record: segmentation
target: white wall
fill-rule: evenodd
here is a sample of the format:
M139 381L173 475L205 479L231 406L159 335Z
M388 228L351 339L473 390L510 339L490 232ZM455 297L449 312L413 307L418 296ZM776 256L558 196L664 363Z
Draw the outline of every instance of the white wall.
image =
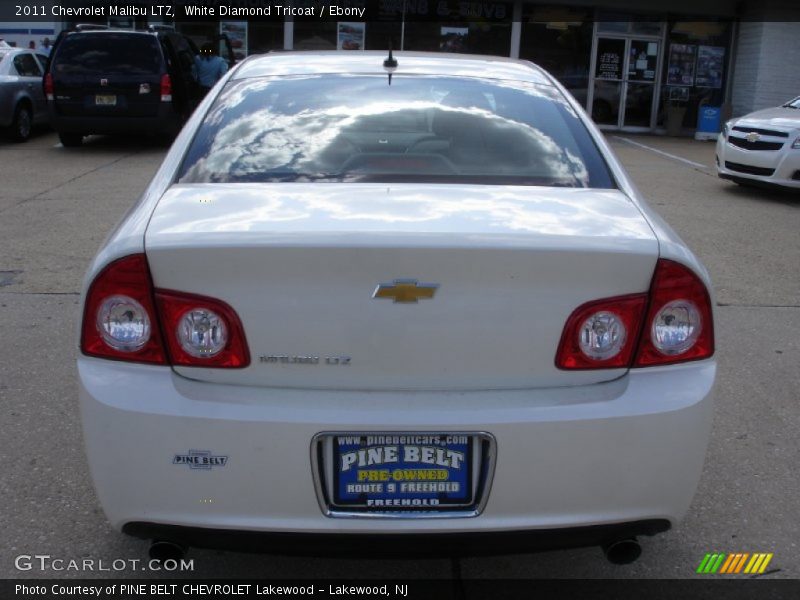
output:
M739 25L737 40L732 94L733 116L739 116L760 109L779 105L800 95L800 5L796 4L792 6L785 2L767 2L745 13L745 17Z

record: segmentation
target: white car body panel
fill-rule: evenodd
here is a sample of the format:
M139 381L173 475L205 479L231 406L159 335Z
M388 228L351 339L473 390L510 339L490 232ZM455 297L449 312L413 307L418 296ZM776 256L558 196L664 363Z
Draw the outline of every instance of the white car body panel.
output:
M798 123L800 119L797 115L799 110L785 107L772 107L757 111L736 119L736 124L765 128L790 129L798 127Z
M181 375L198 380L278 387L378 389L503 389L585 384L619 377L625 370L563 371L555 367L553 354L571 310L589 300L648 291L658 252L656 238L638 209L619 191L495 186L286 183L173 186L163 197L149 223L145 243L155 287L209 295L230 304L242 319L255 360L244 370L176 368ZM371 293L378 284L404 278L441 284L435 300L408 307L371 299ZM315 369L304 365L261 365L258 356L351 356L347 369ZM214 277L200 276L190 264L199 265Z
M676 523L687 511L701 472L712 417L711 398L716 367L713 361L632 371L624 377L604 384L555 389L477 392L379 392L281 390L193 382L160 367L116 363L110 370L106 361L83 357L79 361L84 428L92 475L107 516L114 527L140 521L219 529L344 533L488 531L582 526L656 518ZM311 438L320 431L492 431L497 441L497 463L486 509L479 517L448 519L337 519L324 516L317 501L310 464ZM230 458L226 467L200 471L172 463L173 457L192 448L202 448Z
M720 177L771 184L791 188L800 188L800 147L792 148L793 144L800 139L800 108L775 107L755 112L731 121L727 124L729 128L727 140L724 132L718 137L716 148L717 170ZM770 143L780 147L772 150L768 149L744 148L731 143L730 138L744 140L751 131L759 136L756 143ZM749 172L748 167L772 170L772 173Z
M244 322L252 357L251 366L235 373L217 369L172 368L79 357L80 400L90 469L104 510L115 529L134 522L267 532L390 533L489 531L575 527L656 519L677 523L687 511L700 476L711 424L716 361L712 359L664 367L565 372L555 369L552 357L567 315L583 301L647 290L658 257L681 262L699 275L714 297L707 271L675 233L643 200L599 131L559 83L529 62L396 52L405 72L476 75L547 83L563 91L603 155L620 190L443 185L434 201L428 184L275 184L173 185L174 176L197 127L228 79L295 73L344 72L341 53L306 53L249 58L230 71L194 112L141 199L110 236L87 272L82 301L93 279L110 261L146 251L156 286L216 297L234 306ZM311 438L323 431L486 431L497 440L497 460L485 510L474 518L389 519L329 518L318 502L311 465ZM452 276L457 290L483 293L495 327L506 327L504 337L483 336L483 354L496 372L463 363L467 339L450 327L455 358L436 350L444 370L430 369L430 355L407 356L421 380L403 383L403 368L392 374L388 366L403 354L361 358L380 362L378 377L363 367L356 385L352 374L280 372L266 376L258 360L261 353L347 352L342 333L364 307L353 305L347 289L401 277L446 284ZM589 257L582 273L589 279L535 298L546 318L521 332L507 328L509 321L525 322L525 305L517 302L509 313L487 290L512 290L510 274L537 275L535 256L547 256L545 273L552 278L565 268L576 269L575 256ZM268 324L281 349L265 347L257 315L292 307L298 292L308 308L319 309L322 304L308 301L315 281L333 306L345 307L340 321L307 311L315 340L296 332L297 318ZM437 304L444 296L412 306L373 302L370 309L419 336L426 335L407 310L428 311L427 329L465 308L465 328L474 335L476 303ZM171 463L173 456L200 448L229 457L225 466L202 471ZM383 73L376 53L354 55L345 72ZM469 270L457 256L467 248L476 253L485 286L470 286ZM359 269L334 271L326 255L349 258ZM270 281L277 282L277 293L265 293ZM537 356L524 371L525 353ZM249 282L235 276L241 272L255 274ZM427 260L406 260L415 251ZM282 260L266 261L263 250ZM372 265L364 251L373 249Z

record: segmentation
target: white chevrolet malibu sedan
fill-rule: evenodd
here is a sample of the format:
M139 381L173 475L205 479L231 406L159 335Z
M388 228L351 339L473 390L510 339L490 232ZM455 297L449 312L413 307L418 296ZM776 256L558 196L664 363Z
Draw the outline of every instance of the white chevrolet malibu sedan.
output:
M715 375L713 306L707 272L676 234L646 205L598 130L555 79L531 63L495 58L361 52L279 54L247 59L218 83L181 132L142 198L112 233L88 271L83 295L78 366L84 432L91 471L104 511L115 529L152 541L152 557L177 556L189 546L311 552L376 549L365 541L388 540L383 549L409 548L447 554L601 545L613 562L629 562L641 552L635 537L669 530L687 512L701 473L710 429Z
M782 106L758 111L727 122L717 141L716 152L716 163L719 177L741 184L767 184L800 189L800 96Z

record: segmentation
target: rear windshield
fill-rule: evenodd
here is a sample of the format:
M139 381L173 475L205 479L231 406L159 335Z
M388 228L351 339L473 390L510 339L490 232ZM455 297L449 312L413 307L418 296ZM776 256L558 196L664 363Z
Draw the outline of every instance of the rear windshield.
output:
M158 42L154 36L122 33L93 33L81 35L70 35L65 37L59 45L50 69L57 74L125 73L133 75L142 74L158 74L162 69L162 57Z
M327 75L256 78L230 82L205 117L187 153L177 178L180 183L330 181L475 183L609 188L615 186L605 163L578 116L555 88L536 84L461 77L394 76L390 84L386 75L366 76Z

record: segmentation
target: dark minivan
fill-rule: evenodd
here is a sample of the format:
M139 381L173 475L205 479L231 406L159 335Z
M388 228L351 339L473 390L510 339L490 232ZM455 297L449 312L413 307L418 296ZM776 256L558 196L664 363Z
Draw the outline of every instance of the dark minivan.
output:
M64 147L81 145L84 135L130 133L174 135L194 109L201 96L195 77L194 62L198 47L188 38L175 32L110 30L80 30L63 33L52 52L44 82L51 122Z

